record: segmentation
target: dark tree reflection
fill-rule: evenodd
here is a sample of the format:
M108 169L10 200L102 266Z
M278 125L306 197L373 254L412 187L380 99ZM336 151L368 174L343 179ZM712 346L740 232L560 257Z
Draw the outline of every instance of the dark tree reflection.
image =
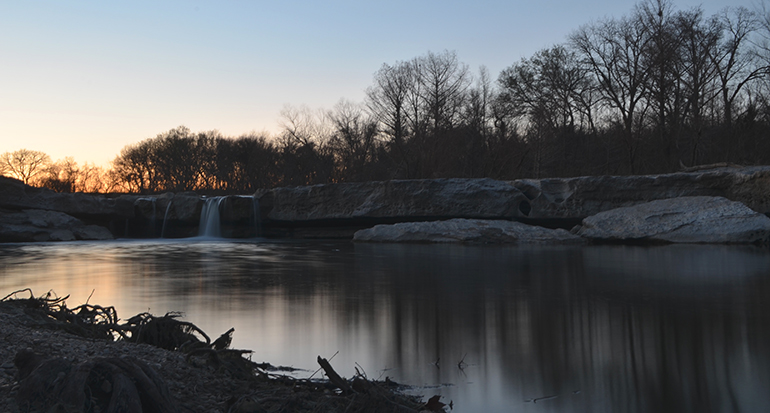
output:
M350 377L354 361L370 369L369 376L388 376L410 384L435 386L419 392L439 393L454 401L457 411L509 411L526 410L570 412L761 412L770 404L770 338L765 297L770 297L770 251L758 248L694 246L638 247L469 247L442 245L354 245L347 243L136 243L0 247L0 284L5 289L30 286L41 293L62 278L69 288L84 284L83 291L65 291L87 297L92 285L78 282L73 273L102 271L118 273L119 294L157 308L172 298L176 310L212 314L213 320L234 316L233 308L247 308L236 313L246 327L237 328L236 336L258 337L257 354L265 354L271 345L281 352L314 356L323 351L341 350L334 366Z

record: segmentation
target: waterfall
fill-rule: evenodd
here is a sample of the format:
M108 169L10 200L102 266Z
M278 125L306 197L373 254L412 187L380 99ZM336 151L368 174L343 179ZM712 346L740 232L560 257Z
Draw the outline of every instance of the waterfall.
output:
M168 220L168 217L171 206L173 202L172 198L167 205L164 216L162 224L161 233L161 238L165 238L166 225Z
M258 198L251 196L238 196L221 196L206 198L201 211L198 236L222 238L223 234L229 237L259 237L262 233Z
M221 237L220 210L221 205L225 198L226 197L221 196L206 198L201 214L199 226L199 236L210 237Z

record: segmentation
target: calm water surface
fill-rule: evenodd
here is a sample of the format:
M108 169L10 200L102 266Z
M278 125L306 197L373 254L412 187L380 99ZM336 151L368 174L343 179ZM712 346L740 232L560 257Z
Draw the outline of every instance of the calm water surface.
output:
M146 310L158 314L178 310L213 337L235 326L234 347L254 350L253 359L315 371L315 356L335 357L331 362L342 375L352 377L356 363L372 378L386 378L418 386L415 391L425 395L441 394L444 402L454 401L455 412L770 412L770 251L756 248L698 246L632 247L479 247L436 245L355 245L349 242L187 241L123 241L92 243L18 244L0 246L0 294L30 286L38 295L52 289L59 295L71 294L70 307L83 303L95 289L89 302L115 306L122 319Z

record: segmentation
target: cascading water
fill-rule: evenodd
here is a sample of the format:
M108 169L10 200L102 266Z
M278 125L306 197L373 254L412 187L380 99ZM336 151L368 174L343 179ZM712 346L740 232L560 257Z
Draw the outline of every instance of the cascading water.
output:
M166 226L168 221L168 217L171 206L173 202L173 198L171 201L170 199L167 205L164 216L162 224L161 233L161 238L165 238Z
M207 198L201 212L199 227L199 236L206 237L222 237L221 232L220 209L225 197L220 196L216 197Z
M201 212L198 235L202 237L214 237L219 238L223 237L223 226L228 236L241 237L257 236L261 236L261 221L258 198L251 196L220 196L218 197L206 198ZM246 200L250 201L251 208L246 204L240 200ZM248 230L246 225L251 225L254 230Z

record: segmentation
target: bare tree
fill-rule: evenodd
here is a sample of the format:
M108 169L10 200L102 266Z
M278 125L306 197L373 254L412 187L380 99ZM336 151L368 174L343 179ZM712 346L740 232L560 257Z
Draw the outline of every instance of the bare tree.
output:
M471 78L467 65L459 62L455 52L445 51L441 53L434 53L430 52L426 55L416 59L417 74L421 89L420 94L431 122L434 133L451 129L457 120L466 97L465 93L471 82Z
M60 192L74 192L76 189L76 184L80 171L76 161L71 157L67 157L58 160L46 168L45 175L40 178L40 184L45 187Z
M635 170L637 144L635 130L641 126L640 106L644 103L650 71L645 57L651 37L649 27L636 18L624 17L618 20L613 19L582 27L570 36L570 44L577 52L582 62L595 78L604 103L619 115L623 126L628 166L632 174Z
M97 166L95 164L86 162L85 164L80 167L77 179L75 183L74 191L79 192L92 193L109 192L113 190L108 174L103 167Z
M531 59L524 59L519 63L503 70L498 80L501 90L500 99L512 106L512 110L528 117L533 122L538 118L554 130L579 126L590 126L592 117L592 107L584 107L589 100L586 96L592 87L589 75L574 54L561 45L539 51ZM586 113L586 117L582 118L580 113ZM582 120L587 125L581 125Z
M448 133L461 122L466 106L467 91L472 81L467 65L459 62L454 52L445 51L441 53L431 52L406 62L398 62L393 65L385 64L374 76L375 84L367 90L367 107L381 125L380 129L387 138L387 143L402 172L401 176L410 178L423 177L432 174L440 156L438 152L446 148L446 138Z
M595 105L593 95L594 86L591 82L591 76L577 58L576 54L560 44L551 48L538 51L530 58L523 59L518 63L502 71L498 80L500 89L499 102L509 107L508 111L522 117L526 139L531 149L534 176L541 176L543 163L551 163L563 171L565 162L575 157L574 148L575 140L571 139L579 130L594 129L593 114Z
M374 85L366 90L366 103L367 107L380 123L382 132L388 136L397 146L402 147L405 139L408 134L407 128L406 109L408 95L414 92L415 76L412 63L406 62L398 62L393 65L384 64L374 75Z
M766 75L768 71L766 66L756 64L756 54L750 51L749 36L758 30L760 22L755 13L743 7L725 9L720 13L719 18L723 31L723 35L717 47L713 48L710 56L715 66L720 85L724 115L724 125L731 127L733 119L734 105L742 90L747 84Z
M338 102L333 109L327 112L327 116L334 128L333 132L328 142L328 146L332 150L337 164L335 180L340 181L362 180L366 179L365 170L367 165L372 163L376 154L378 129L377 122L372 118L366 115L362 106L343 99Z
M44 152L26 149L22 149L12 152L6 152L0 155L0 164L5 173L20 180L25 184L29 184L35 178L44 173L51 163L50 157Z
M463 122L473 130L477 131L482 136L486 136L491 128L490 121L490 114L492 102L495 98L493 88L488 69L484 66L481 66L473 87L468 90L466 104L463 116Z
M281 118L280 124L284 130L281 133L281 138L286 145L295 146L302 146L322 144L329 137L331 129L325 118L326 114L322 111L314 111L306 106L302 106L298 108L287 104L280 112Z
M415 131L410 125L410 103L416 91L416 75L414 62L398 62L393 65L385 64L374 74L374 84L366 90L366 105L369 111L379 123L379 131L384 134L390 150L391 157L395 159L399 169L403 171L403 175L407 177L411 176L412 168L411 154L406 144Z
M126 146L122 149L120 153L112 162L112 168L110 174L110 179L117 184L117 189L127 192L144 193L149 193L156 192L160 186L156 172L155 142L149 139L138 143Z
M314 111L304 106L298 108L287 106L281 111L283 131L279 135L279 159L283 185L303 185L328 182L331 178L334 167L333 155L329 152L328 144L333 128L323 109Z
M678 78L682 85L685 98L682 109L681 120L682 124L690 127L689 147L690 155L686 162L690 165L695 165L699 163L698 155L701 150L705 125L705 110L718 96L718 89L715 85L716 75L716 67L713 61L709 56L716 48L721 36L721 26L717 18L704 19L702 10L698 8L687 12L680 13L677 17L677 24L681 39Z
M638 19L640 24L646 26L650 36L648 46L645 51L649 74L647 87L650 103L655 113L655 123L662 140L667 141L667 131L669 124L679 122L676 118L681 111L681 92L677 70L681 67L679 63L681 38L676 22L672 4L667 0L647 0L637 6L633 19ZM669 117L675 118L670 122Z

